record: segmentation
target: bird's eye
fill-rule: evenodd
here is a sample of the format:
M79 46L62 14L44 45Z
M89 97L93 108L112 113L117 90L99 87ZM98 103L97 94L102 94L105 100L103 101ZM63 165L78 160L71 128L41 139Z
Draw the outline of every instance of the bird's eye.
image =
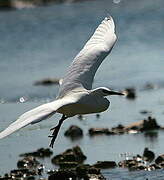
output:
M102 91L103 93L108 94L110 92L108 90L102 89Z

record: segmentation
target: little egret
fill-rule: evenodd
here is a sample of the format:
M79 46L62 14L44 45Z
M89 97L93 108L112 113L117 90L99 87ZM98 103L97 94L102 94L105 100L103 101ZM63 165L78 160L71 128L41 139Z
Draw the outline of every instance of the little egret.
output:
M51 141L49 146L53 148L54 143L57 136L60 128L64 120L70 117L77 115L96 113L102 112L108 109L110 102L105 97L109 95L124 95L123 93L110 90L109 88L103 87L92 89L92 85L93 79L98 68L104 59L111 51L116 41L115 27L114 22L111 16L105 18L97 28L92 36L88 41L83 48L75 58L68 70L67 74L62 80L59 91L59 95L57 96L56 100L49 103L44 104L29 111L20 116L17 120L10 125L3 131L0 134L0 139L5 137L19 129L28 125L37 123L51 116L56 113L61 113L62 117L59 121L57 126L51 129L53 132L51 136Z

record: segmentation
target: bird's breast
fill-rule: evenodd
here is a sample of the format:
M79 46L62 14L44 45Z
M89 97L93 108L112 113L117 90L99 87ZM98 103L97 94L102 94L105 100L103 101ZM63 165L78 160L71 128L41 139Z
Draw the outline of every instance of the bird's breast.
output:
M69 104L60 108L59 110L58 108L58 112L64 114L69 117L79 114L84 114L99 113L104 111L108 109L110 102L105 98L95 98L87 96L82 98L77 102L72 104Z

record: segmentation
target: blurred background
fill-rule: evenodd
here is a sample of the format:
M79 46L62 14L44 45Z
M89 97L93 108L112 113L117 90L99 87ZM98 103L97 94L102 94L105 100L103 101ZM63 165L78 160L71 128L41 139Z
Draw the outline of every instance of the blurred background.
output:
M114 19L116 26L117 41L111 53L105 60L97 72L94 82L93 87L106 86L116 90L123 90L128 87L133 87L136 91L136 97L133 101L122 97L110 97L111 104L110 109L103 113L97 118L95 114L85 116L81 121L75 116L64 123L54 149L54 154L58 154L66 149L78 144L87 156L86 163L93 163L99 160L113 160L118 161L120 157L119 154L127 152L136 154L142 153L144 148L148 147L157 154L162 154L164 147L164 131L157 131L154 137L144 136L144 133L119 135L113 136L98 136L91 138L88 134L88 129L92 127L106 127L110 128L119 124L127 125L130 123L141 120L150 116L155 117L160 125L164 127L164 62L163 58L164 54L163 48L164 44L164 37L163 35L164 23L163 19L164 13L163 9L164 5L164 0L97 0L61 1L21 0L0 0L0 110L0 130L2 130L15 120L24 112L43 103L51 101L57 96L59 85L45 86L34 86L35 82L47 78L62 78L66 72L75 55L78 53L100 23L106 16L111 15ZM57 123L61 115L57 114L50 119L33 126L29 126L0 141L0 173L4 173L15 167L20 153L31 151L41 147L48 147L49 143L49 129ZM84 138L74 141L70 140L63 135L65 131L72 124L77 125L83 129L84 133ZM117 179L118 174L124 173L121 170L112 170L112 179ZM149 114L139 113L144 110L149 112ZM47 169L52 165L47 162ZM128 173L127 177L135 175ZM107 172L106 177L111 177ZM147 173L144 177L150 177ZM157 174L154 178L158 178ZM153 173L151 177L153 180Z

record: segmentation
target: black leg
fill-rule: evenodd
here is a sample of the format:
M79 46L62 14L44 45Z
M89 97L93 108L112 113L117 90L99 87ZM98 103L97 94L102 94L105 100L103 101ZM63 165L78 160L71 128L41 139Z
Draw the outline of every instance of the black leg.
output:
M53 148L53 146L59 132L61 126L64 120L68 118L68 116L67 118L64 114L61 119L59 121L58 125L55 127L49 130L54 130L51 136L48 137L52 138L49 146L52 148Z

